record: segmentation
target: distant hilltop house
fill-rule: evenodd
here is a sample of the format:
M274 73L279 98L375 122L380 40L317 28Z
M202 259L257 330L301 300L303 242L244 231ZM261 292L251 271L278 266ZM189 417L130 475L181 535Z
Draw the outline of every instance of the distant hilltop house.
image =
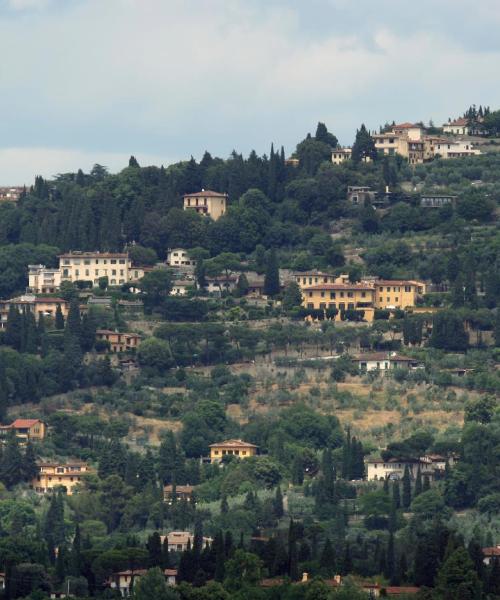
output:
M348 186L347 193L347 201L354 206L363 206L367 205L380 206L384 206L388 204L390 195L389 187L386 186L385 194L380 194L368 186Z
M39 419L17 419L9 425L0 425L0 437L3 438L7 437L10 431L14 431L18 439L21 443L25 443L29 441L43 441L47 432L47 425Z
M483 563L489 566L494 560L500 561L500 544L495 546L482 548L483 557Z
M188 251L182 248L175 248L167 250L166 264L170 267L176 268L179 267L194 267L196 263L189 255Z
M219 462L226 456L234 456L245 459L256 455L258 448L256 445L237 439L232 439L212 444L209 446L210 450L210 462Z
M332 164L339 165L347 161L351 160L352 156L352 147L339 147L332 150L331 158Z
M194 487L190 485L175 485L170 484L164 486L163 491L164 502L170 505L175 501L179 501L194 502Z
M169 552L183 552L194 545L194 534L186 531L173 531L163 536L160 536L162 544L164 544L166 539ZM202 548L210 547L213 541L213 539L209 537L203 537L202 542Z
M377 150L387 156L398 155L405 157L411 165L420 164L438 157L445 159L458 158L477 155L482 153L469 142L452 140L446 137L426 134L425 129L418 124L405 123L392 126L389 131L372 135Z
M457 206L458 195L443 194L439 194L427 193L421 195L420 202L420 206L423 208L441 208L447 205Z
M350 283L347 275L343 274L338 276L314 271L294 274L295 280L301 289L303 296L303 303L304 308L319 310L335 309L339 311L354 310L364 310L364 320L370 322L374 319L374 309L403 309L415 307L419 298L425 294L426 287L423 282L411 280L364 280L358 283Z
M461 136L475 136L484 134L484 127L481 123L482 121L482 117L480 117L476 120L469 119L465 117L461 117L453 120L449 119L448 122L443 124L443 133Z
M415 479L419 470L422 476L427 476L432 480L440 479L444 477L447 462L452 467L456 459L452 455L448 457L434 454L430 454L417 458L392 458L385 460L382 458L369 458L365 460L366 472L366 479L369 481L386 480L402 480L405 470L407 467L411 478Z
M187 194L183 195L183 202L184 210L193 210L203 216L210 216L213 220L217 220L227 212L228 194L203 189L199 192Z
M53 492L57 488L64 488L67 495L72 495L75 487L82 483L82 476L91 472L91 470L87 463L78 461L68 462L69 463L49 462L37 462L38 474L31 482L30 487L38 494L44 494Z
M7 300L0 301L0 329L5 329L7 323L9 311L11 306L15 306L20 311L28 311L32 313L37 321L40 316L54 318L58 307L59 306L64 317L66 317L69 310L69 303L61 298L37 296L33 294L25 294L25 295Z
M128 253L87 252L73 251L59 256L59 269L47 268L43 265L28 265L28 272L29 285L28 290L34 293L53 293L59 289L62 282L88 281L93 285L98 285L100 279L106 277L110 286L120 285L140 280L144 275L144 268L133 266Z
M96 332L96 340L108 342L110 351L114 353L127 352L135 351L139 345L141 338L140 334L132 333L123 333L111 330L99 329Z
M105 587L119 592L122 597L132 597L134 587L138 580L147 573L147 569L143 569L130 569L113 573L105 583ZM172 586L176 584L177 573L177 569L163 569L163 574L167 585Z
M379 371L389 371L397 368L410 369L420 368L423 366L421 361L400 355L396 353L378 352L361 354L352 357L353 362L357 364L360 371L364 372Z
M0 187L0 202L10 202L17 203L21 195L26 189L22 186L14 186L10 187Z

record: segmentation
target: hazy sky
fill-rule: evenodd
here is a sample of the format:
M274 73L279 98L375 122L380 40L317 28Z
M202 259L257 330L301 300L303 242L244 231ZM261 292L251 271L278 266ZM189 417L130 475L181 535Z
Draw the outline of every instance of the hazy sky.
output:
M87 172L96 161L115 171L125 166L130 153L136 155L141 165L167 163L194 155L198 160L207 148L212 154L227 157L233 148L246 154L254 147L259 153L268 152L271 142L284 146L288 155L320 119L346 144L350 144L361 121L373 129L386 121L433 120L438 124L474 103L500 107L500 0L0 0L0 184L30 184L35 174L49 176L81 167Z

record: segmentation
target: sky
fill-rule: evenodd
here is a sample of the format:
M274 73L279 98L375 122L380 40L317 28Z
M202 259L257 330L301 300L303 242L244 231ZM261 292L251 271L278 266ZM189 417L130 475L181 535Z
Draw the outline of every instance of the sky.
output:
M105 164L113 173L124 167L132 153L142 165L161 165L194 157L199 160L205 150L224 158L233 151L268 153L272 142L290 154L300 140L322 120L343 144L352 144L357 126L364 122L371 130L388 121L434 121L437 125L462 113L472 103L500 108L500 0L0 0L0 185L30 185L37 174L47 177L81 168L88 172L94 163Z

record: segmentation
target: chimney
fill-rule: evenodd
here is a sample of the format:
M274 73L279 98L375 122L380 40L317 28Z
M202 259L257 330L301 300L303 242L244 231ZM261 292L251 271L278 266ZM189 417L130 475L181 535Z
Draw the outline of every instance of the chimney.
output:
M300 580L304 583L308 581L308 574L307 572L303 572L302 576L302 580Z

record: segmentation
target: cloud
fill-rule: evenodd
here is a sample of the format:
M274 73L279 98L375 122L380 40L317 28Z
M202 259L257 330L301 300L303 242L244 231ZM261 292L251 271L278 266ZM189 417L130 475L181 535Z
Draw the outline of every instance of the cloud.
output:
M444 120L459 113L472 103L494 104L499 96L500 84L491 76L500 57L500 40L495 33L500 23L500 4L492 0L475 3L470 0L422 0L417 4L410 0L312 0L306 3L299 0L113 0L9 0L25 10L0 20L0 49L2 53L0 109L0 138L6 146L33 148L55 148L54 152L119 155L136 154L179 157L200 156L205 149L225 157L233 150L267 152L272 141L285 145L287 152L321 119L346 143L350 143L361 121L373 128L388 120ZM473 23L463 21L462 14L474 14Z

